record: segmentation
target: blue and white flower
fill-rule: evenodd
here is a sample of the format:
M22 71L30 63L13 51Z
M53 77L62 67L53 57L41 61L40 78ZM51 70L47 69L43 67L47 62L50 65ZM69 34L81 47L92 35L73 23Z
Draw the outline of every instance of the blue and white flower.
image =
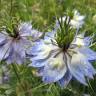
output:
M32 26L30 22L25 22L23 23L22 23L15 28L14 27L13 33L9 33L9 35L5 29L4 30L0 32L0 60L7 60L5 61L9 64L14 63L20 64L24 63L24 62L26 58L26 49L31 46L32 46L32 43L31 42L27 37L31 36L32 37L34 38L32 39L37 38L42 35L41 34L41 33L34 29L32 29Z
M76 9L74 12L74 15L72 20L71 18L70 25L74 28L78 28L76 29L81 28L84 23L85 16L81 15L80 14Z
M61 23L61 21L65 22L66 19L66 22L68 23L68 22L70 23L70 26L72 28L78 29L82 27L84 23L85 16L82 15L80 15L80 13L76 10L74 12L73 18L70 18L70 16L64 16L64 17L62 17L62 21L61 18L59 19ZM59 27L59 22L58 21L56 21L56 25L55 28L57 29ZM70 21L70 22L69 21Z
M86 81L86 77L89 78L93 78L93 76L96 72L91 63L89 62L95 60L96 60L96 52L95 52L89 48L90 42L91 42L90 38L92 37L84 37L84 34L80 34L75 36L74 40L72 41L70 45L69 45L65 48L59 47L54 37L53 36L53 32L51 32L50 31L49 36L45 36L44 40L38 40L34 46L28 52L28 53L33 55L31 59L32 63L29 65L35 67L38 69L38 75L42 76L42 80L46 83L58 82L61 86L66 86L73 77L79 81L81 83L85 85L87 85ZM50 37L51 35L52 33L52 37Z

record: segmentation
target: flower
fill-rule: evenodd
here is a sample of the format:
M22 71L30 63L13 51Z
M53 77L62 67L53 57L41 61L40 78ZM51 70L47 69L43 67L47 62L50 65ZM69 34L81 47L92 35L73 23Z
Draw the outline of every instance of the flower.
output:
M62 17L62 20L60 17L59 21L60 19L60 23L61 21L65 22L66 20L67 24L69 22L71 28L73 28L78 29L82 27L84 23L85 16L81 15L80 14L76 9L74 12L74 14L72 18L70 16L66 16ZM58 29L60 25L59 24L58 19L56 22L55 29Z
M9 64L16 62L14 63L20 64L24 63L24 62L26 58L26 49L31 46L32 46L32 45L31 41L26 37L32 36L34 41L34 38L38 38L41 34L41 33L34 29L32 29L32 26L30 22L24 22L20 24L21 25L15 26L17 27L13 29L13 33L11 32L10 31L8 35L8 30L7 32L4 28L4 30L0 32L0 60L7 60L5 61Z
M68 45L63 47L59 46L56 40L53 36L54 33L52 32L49 33L49 36L45 36L44 40L41 40L43 39L37 41L34 46L30 49L28 53L33 55L32 56L30 60L33 62L28 66L32 66L37 68L38 70L38 75L41 76L42 76L42 80L46 83L58 82L62 87L67 85L69 82L73 77L79 81L81 83L85 85L87 85L85 77L92 78L93 78L93 76L96 72L92 65L90 61L95 60L96 60L96 52L92 51L89 47L91 41L91 37L84 37L84 33L76 35L72 42ZM50 37L51 36L53 37Z
M84 23L85 16L81 15L80 14L76 9L74 12L74 15L72 20L71 18L70 25L74 28L78 28L76 29L81 28Z

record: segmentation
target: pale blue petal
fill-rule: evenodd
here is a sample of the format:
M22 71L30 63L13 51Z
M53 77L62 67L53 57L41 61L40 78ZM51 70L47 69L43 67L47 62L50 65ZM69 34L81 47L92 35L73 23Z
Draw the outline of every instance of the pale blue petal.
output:
M40 32L32 28L31 22L24 22L26 23L22 23L19 25L19 29L20 33L19 31L21 37L24 36L32 36L32 39L38 39L41 35L42 37L43 32Z
M80 72L83 70L80 69L75 70L77 71L73 70L73 72L71 72L73 76L74 77L81 83L85 85L87 85L84 74L82 73L84 72Z
M0 43L0 47L1 47L5 44L6 44L8 40L6 39L1 42Z
M59 51L59 49L57 46L50 44L48 44L42 40L41 40L37 42L27 51L27 55L28 53L31 57L32 55L32 61L42 59L40 60L49 59L47 58L51 57L51 54L53 57L54 54ZM57 51L57 50L58 50L58 51Z
M30 55L31 59L29 59L33 62L28 66L40 67L44 66L46 63L46 62L50 55L50 49L49 51L46 49L50 48L46 45L44 43L42 40L40 40L36 42L35 45L30 48L31 49L27 51L27 54Z
M78 49L80 50L79 51L83 54L85 55L88 60L96 60L96 52L86 47L82 47Z
M33 55L33 57L31 56L31 59L30 59L33 62L29 65L34 67L41 67L45 65L48 63L48 61L50 58L53 58L55 55L58 54L58 52L59 50L50 51L49 54L44 57L43 58L41 57L42 55L41 54L35 55L35 56ZM56 51L56 52L55 52Z
M49 57L49 56L51 52L51 48L47 46L42 46L41 50L39 50L36 54L33 50L34 54L33 55L35 56L32 58L36 60L37 59L44 59L48 57Z
M32 47L28 49L26 53L28 53L26 54L30 56L33 55L37 55L42 49L42 47L44 44L42 40L39 40L36 42L35 43Z
M13 51L12 52L8 58L6 60L7 63L10 64L16 62L14 63L20 64L24 63L25 58L21 55L22 53L22 51L20 55L20 53L15 53L17 52ZM24 53L23 52L23 54L24 54Z
M18 27L20 35L21 36L32 36L32 27L31 22L23 22L25 23L21 23Z
M14 54L13 48L11 46L11 50L8 57L5 59L7 63L8 64L12 64L14 61L14 57L13 52Z
M36 60L32 60L32 63L28 65L30 66L37 67L42 67L47 64L48 60L46 59L38 59Z
M59 85L62 87L63 87L67 86L72 78L72 76L70 72L68 71L67 71L63 78L58 81Z
M43 32L39 32L38 30L34 29L32 29L32 39L35 40L36 40L43 35Z
M96 73L96 71L91 64L92 63L90 63L87 61L86 61L83 67L85 76L89 77L89 78L93 79L93 75L95 75Z
M0 32L0 46L4 45L8 40L7 41L8 37L8 34L7 33L3 33L6 31L2 32L4 31Z
M15 61L17 64L22 64L24 61L26 56L25 51L27 50L24 48L24 42L21 41L17 43L14 43L13 47L14 47L14 55L15 55L15 58L14 59L15 59ZM16 59L15 58L16 58Z
M54 38L54 36L56 32L54 30L51 32L46 32L44 39L44 40L47 39L48 40L49 38L49 40Z
M85 37L84 40L85 46L89 46L91 42L92 38L90 37Z
M63 61L63 54L59 54L56 58L50 58L50 59L46 65L45 64L43 75L43 81L46 83L50 83L55 82L59 80L65 75L66 71L66 66Z
M11 40L10 42L9 40L6 44L0 47L0 60L6 59L9 55L10 51Z
M32 47L32 43L34 43L32 41L27 39L23 37L23 38L20 39L21 45L22 43L22 47L27 49L31 47Z
M0 43L2 43L6 38L6 36L4 34L0 33Z
M84 63L85 62L83 62L85 57L81 54L79 53L75 54L72 56L72 58L73 59L69 58L68 54L66 54L67 60L70 62L66 65L68 65L69 70L73 77L74 77L80 82L85 85L87 85L85 78L84 69L83 67Z
M42 46L40 47L42 48L38 47L35 46L37 48L33 48L32 53L33 51L33 55L32 55L30 60L33 62L29 65L32 66L37 67L41 67L45 65L46 63L47 65L48 59L49 59L55 56L60 50L56 47L52 46L48 46L46 45L45 49L44 46ZM39 48L41 49L38 49ZM57 49L56 50L56 48L57 48ZM34 46L33 46L33 47L34 47Z
M20 64L24 63L24 61L26 57L24 46L23 47L24 43L21 41L17 42L13 42L11 46L11 52L9 56L6 60L8 64L12 63L16 62L14 63Z

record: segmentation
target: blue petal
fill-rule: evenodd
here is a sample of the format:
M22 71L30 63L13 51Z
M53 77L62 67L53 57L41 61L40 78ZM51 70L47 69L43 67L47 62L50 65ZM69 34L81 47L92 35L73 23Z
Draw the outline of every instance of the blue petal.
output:
M52 32L46 32L44 39L45 42L49 44L52 44L53 41L56 45L57 44L54 38L55 37L55 33L57 33L53 30Z
M32 63L28 65L30 66L37 67L42 67L47 64L47 60L46 59L42 60L44 59L38 59L36 60L32 60Z
M20 41L21 42L14 43L13 48L14 46L14 53L15 57L14 58L16 63L18 64L22 64L24 62L26 55L25 53L26 49L25 47L24 49L24 42Z
M89 37L85 37L84 40L85 46L89 46L91 42L91 39L93 38Z
M42 47L44 44L42 40L40 40L36 42L35 43L32 47L27 50L27 54L30 55L34 55L38 54L38 52L42 51Z
M83 71L81 69L77 69L76 71L71 72L73 76L74 77L81 83L85 85L87 85L84 74L82 74L84 73L80 71Z
M20 64L24 63L25 58L23 57L22 56L22 55L17 53L14 51L12 51L12 52L8 58L6 60L7 63L10 64L15 62L16 64Z
M68 61L71 61L67 64L69 69L69 70L73 77L74 77L80 82L85 85L87 85L85 78L84 69L83 67L84 63L85 62L83 62L85 57L81 54L79 53L75 54L72 56L72 60L67 54L66 56Z
M59 85L62 87L66 87L72 78L72 76L69 71L67 71L63 78L58 81Z
M11 48L9 55L5 60L6 60L7 64L12 64L14 62L13 49L11 46L10 50Z
M47 46L41 46L44 48L40 48L42 49L37 51L38 52L31 51L35 53L32 55L34 55L33 60L40 59L45 59L49 57L51 53L51 48Z
M51 31L53 32L46 32L44 39L48 39L46 40L54 38L55 32L56 31Z
M96 60L96 52L95 52L92 50L86 47L83 47L79 49L80 52L86 56L88 60Z
M60 50L53 50L49 52L48 53L48 54L43 56L42 54L38 52L37 55L34 56L33 54L33 58L32 56L30 60L33 62L28 66L39 67L41 67L47 64L50 58L53 58L57 53L58 55L58 51ZM34 51L33 50L33 52L34 52Z
M7 41L9 42L5 43L5 45L1 46L0 49L0 60L2 60L6 59L9 55L10 51L11 41Z
M25 23L21 23L18 27L18 28L20 32L19 31L20 35L21 36L32 36L32 27L31 22L23 22Z
M2 32L0 32L0 46L4 45L8 40L7 41L8 36Z
M92 63L90 63L86 60L84 63L82 70L84 70L85 77L86 76L92 79L93 79L93 75L95 75L96 73L96 71L91 64Z
M50 83L55 82L59 80L65 75L66 71L66 65L64 63L63 58L63 54L59 54L56 58L51 58L47 64L45 65L43 75L43 81L46 83Z
M34 46L33 45L29 52L26 53L28 54L32 53L30 54L32 55L30 60L33 62L28 66L40 67L44 66L47 62L49 58L53 57L56 53L56 52L60 51L58 47L51 44L46 44L43 40L39 40L41 41L36 42Z
M35 40L36 40L43 35L43 32L39 32L38 30L32 29L32 39Z
M0 47L1 47L6 44L8 40L2 40L4 41L0 42Z
M0 33L0 43L1 41L6 39L6 35L1 32Z
M25 43L23 43L19 41L20 42L13 42L11 46L11 52L9 56L6 61L7 61L8 64L15 62L15 63L20 64L24 63L25 57L26 57L25 50L23 44Z
M31 22L23 22L25 23L21 23L19 26L20 36L32 36L33 39L39 38L43 33L44 32L40 32L32 28Z

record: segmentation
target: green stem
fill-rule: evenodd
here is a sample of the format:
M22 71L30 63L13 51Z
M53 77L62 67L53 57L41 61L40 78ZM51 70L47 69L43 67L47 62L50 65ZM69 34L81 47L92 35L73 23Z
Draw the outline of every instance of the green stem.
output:
M13 69L15 74L16 74L17 80L18 78L19 83L21 83L21 80L16 70L16 68L14 64L12 64Z
M12 65L14 72L15 73L19 83L20 83L22 90L23 88L24 93L26 89L24 89L24 87L21 82L21 80L16 69L17 69L15 65L13 63ZM28 96L28 93L26 93L25 92L25 96Z
M12 20L12 10L13 4L13 0L11 0L10 3L10 16Z
M91 47L96 45L96 42L95 42L88 47Z

